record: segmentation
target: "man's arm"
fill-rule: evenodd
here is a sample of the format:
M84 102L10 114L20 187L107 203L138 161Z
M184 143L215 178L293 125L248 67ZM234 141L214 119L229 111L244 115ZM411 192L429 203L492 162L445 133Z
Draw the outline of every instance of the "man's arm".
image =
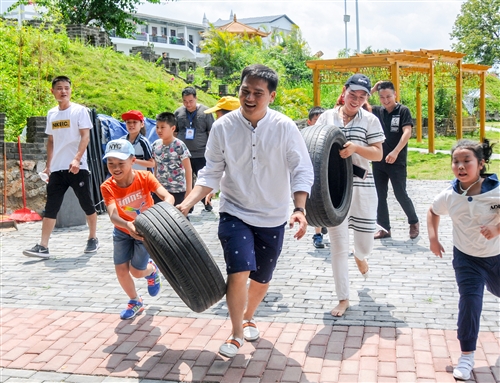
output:
M294 223L299 223L299 228L295 234L293 238L300 239L306 234L307 228L307 222L305 214L300 211L292 213L289 223L291 229L294 225ZM305 210L306 200L308 196L308 193L304 191L298 191L294 193L294 204L295 208L301 208Z
M46 166L44 172L49 175L50 175L50 167L53 155L53 147L54 149L53 136L51 135L48 136L47 145L47 155Z
M385 161L385 162L389 164L393 164L396 160L398 156L401 151L407 144L411 136L412 126L410 125L406 125L402 127L403 133L396 147L386 156Z
M77 174L80 169L81 159L87 148L88 144L90 140L90 131L89 127L84 129L79 129L80 134L81 138L79 144L77 152L69 165L69 172L72 173Z
M196 185L187 196L182 203L176 206L186 217L188 215L189 211L196 203L200 201L214 189L204 186Z

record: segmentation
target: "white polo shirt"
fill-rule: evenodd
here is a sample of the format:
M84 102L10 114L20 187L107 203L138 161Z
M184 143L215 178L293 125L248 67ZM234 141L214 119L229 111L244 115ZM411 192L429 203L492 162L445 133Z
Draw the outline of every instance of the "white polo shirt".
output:
M456 178L449 187L436 196L432 204L432 211L438 215L449 215L453 224L453 242L457 249L468 255L478 257L488 257L495 256L500 254L500 235L490 240L480 234L480 227L487 225L497 225L500 221L500 185L496 175L494 174L485 178L481 186L481 194L472 196L463 195L458 189L459 182Z

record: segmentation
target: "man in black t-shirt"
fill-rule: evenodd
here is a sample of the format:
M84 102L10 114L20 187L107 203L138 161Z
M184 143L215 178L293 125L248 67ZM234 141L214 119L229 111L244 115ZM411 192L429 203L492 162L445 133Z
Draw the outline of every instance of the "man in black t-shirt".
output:
M413 124L410 112L408 108L396 102L396 93L393 83L389 81L378 81L372 89L371 93L378 92L382 106L374 106L372 111L379 119L383 128L386 139L383 145L383 159L379 162L372 162L373 172L378 198L377 219L377 224L383 228L375 233L375 239L391 237L389 213L387 204L388 182L391 181L395 196L407 216L410 227L409 235L412 240L419 236L419 221L413 204L406 191L407 165L407 144L410 137Z

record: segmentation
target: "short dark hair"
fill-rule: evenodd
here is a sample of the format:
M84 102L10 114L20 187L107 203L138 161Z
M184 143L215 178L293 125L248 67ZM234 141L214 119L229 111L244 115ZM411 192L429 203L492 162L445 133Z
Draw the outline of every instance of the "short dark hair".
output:
M278 74L272 69L264 65L260 64L252 64L243 69L241 76L241 83L243 83L244 79L248 77L251 78L258 78L263 80L267 82L267 86L270 93L276 91L278 84Z
M174 114L169 112L161 112L163 113L159 113L156 117L156 122L164 122L171 126L176 126L176 118Z
M196 89L193 87L187 87L182 90L182 97L190 95L193 95L196 99L197 94Z
M317 106L315 107L314 107L309 110L308 119L311 120L315 117L315 116L320 115L325 112L325 109L321 107Z
M52 88L59 82L68 82L70 85L71 87L71 81L69 77L65 76L56 76L52 81Z
M395 91L395 89L394 84L390 81L384 81L379 84L378 85L376 90L379 91L385 89L390 89L394 91Z

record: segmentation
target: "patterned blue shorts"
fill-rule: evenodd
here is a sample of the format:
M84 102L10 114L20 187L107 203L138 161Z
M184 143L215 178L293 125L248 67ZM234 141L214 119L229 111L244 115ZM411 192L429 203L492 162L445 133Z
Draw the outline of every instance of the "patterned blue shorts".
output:
M278 258L281 253L285 230L285 223L277 227L257 227L249 225L238 218L226 213L220 213L220 221L218 231L219 238L223 247L227 274L232 274L244 271L250 271L250 278L260 283L269 283L272 277Z

